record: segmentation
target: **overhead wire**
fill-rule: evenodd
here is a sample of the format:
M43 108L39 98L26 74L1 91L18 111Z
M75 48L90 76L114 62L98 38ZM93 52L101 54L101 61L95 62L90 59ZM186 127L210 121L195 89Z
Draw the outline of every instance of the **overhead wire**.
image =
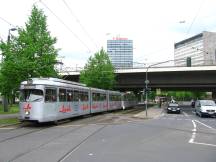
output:
M196 14L193 19L186 33L187 36L189 34L192 27L197 18L202 7L205 0L202 0ZM168 48L164 48L158 51L163 51L168 50ZM156 53L156 51L154 52L151 54ZM210 36L209 35L209 37L210 37Z
M87 31L83 25L75 14L72 10L71 8L65 0L62 0L64 4L70 12L71 15L75 18L77 23L78 23L83 31L92 42L95 46L98 50L98 45L96 44L94 40Z
M65 22L52 11L42 0L39 0L39 2L53 14L61 24L65 26L65 28L66 28L72 33L74 37L80 41L83 45L84 46L88 49L88 52L91 52L90 48L88 46L85 42L81 40L77 34L73 32L69 26L67 26Z
M5 19L1 17L0 16L1 21L2 19L3 21L11 26L15 27L17 27Z
M193 19L188 29L186 34L188 35L194 23L198 16L203 4L205 0L201 0L203 1L201 2L196 14Z

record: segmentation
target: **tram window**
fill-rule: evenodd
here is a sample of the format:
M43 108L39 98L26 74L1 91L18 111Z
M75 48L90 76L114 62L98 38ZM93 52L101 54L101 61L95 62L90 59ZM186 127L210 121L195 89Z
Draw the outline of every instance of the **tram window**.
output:
M79 97L81 101L88 101L88 92L79 92Z
M106 94L102 94L101 99L103 101L107 100L106 99Z
M73 100L75 101L79 101L80 97L79 99L79 91L75 90L74 92L74 96Z
M20 101L24 102L28 101L29 102L37 102L42 100L43 98L43 91L38 89L24 89L20 91Z
M92 93L92 100L94 101L98 101L98 93Z
M79 92L79 95L80 101L84 101L84 92Z
M56 89L46 89L45 96L45 102L56 102L57 100L57 95L56 91L57 93Z
M59 89L59 101L61 102L65 102L66 100L66 89Z
M88 97L88 92L84 92L84 101L88 101L89 100Z
M101 101L102 99L101 95L103 94L97 93L93 93L92 96L93 101Z
M116 95L111 95L110 98L111 101L116 101L120 100L120 96Z
M67 101L73 101L73 91L71 90L67 90Z

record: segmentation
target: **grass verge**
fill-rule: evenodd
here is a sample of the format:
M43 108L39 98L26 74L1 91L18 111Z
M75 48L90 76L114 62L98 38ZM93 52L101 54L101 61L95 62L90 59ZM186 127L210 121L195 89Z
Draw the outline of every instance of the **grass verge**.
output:
M19 119L15 118L7 118L5 119L0 119L0 126L9 125L14 124L18 124L19 123Z
M4 106L0 105L0 114L11 114L18 113L19 112L19 108L18 104L13 104L15 105L10 106L12 105L9 105L9 111L8 112L4 112L3 107Z

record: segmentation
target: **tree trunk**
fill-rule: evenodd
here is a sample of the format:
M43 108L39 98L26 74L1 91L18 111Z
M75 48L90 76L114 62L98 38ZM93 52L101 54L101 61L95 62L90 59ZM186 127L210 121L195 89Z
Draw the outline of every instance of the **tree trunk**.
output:
M8 100L6 96L2 96L2 100L4 111L4 112L8 112Z

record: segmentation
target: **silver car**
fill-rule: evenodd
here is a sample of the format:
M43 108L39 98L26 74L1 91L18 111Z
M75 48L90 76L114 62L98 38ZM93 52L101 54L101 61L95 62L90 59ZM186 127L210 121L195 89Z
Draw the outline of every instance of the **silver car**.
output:
M197 100L195 104L195 109L196 115L199 115L200 117L209 116L216 116L216 105L214 101L212 100Z

